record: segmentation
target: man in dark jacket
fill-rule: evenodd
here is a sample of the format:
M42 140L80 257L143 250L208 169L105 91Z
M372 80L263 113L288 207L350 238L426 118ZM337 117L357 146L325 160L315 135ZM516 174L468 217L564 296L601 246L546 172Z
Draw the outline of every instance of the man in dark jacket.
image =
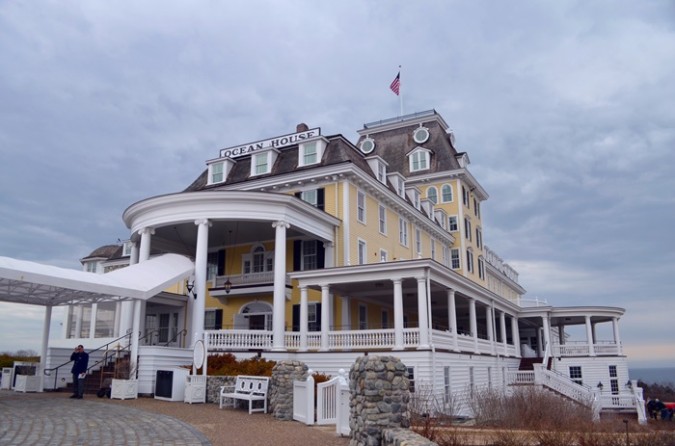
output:
M70 398L82 399L84 391L84 380L87 372L89 355L84 351L84 347L82 345L78 345L75 349L70 358L73 362L73 366L71 370L73 377L73 383L74 393Z

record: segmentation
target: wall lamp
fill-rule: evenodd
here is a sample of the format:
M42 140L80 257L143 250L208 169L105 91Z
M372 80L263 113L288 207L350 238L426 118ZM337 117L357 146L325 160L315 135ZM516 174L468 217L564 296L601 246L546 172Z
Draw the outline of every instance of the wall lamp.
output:
M224 284L223 284L226 294L229 294L231 290L232 284L229 279L228 277Z
M185 284L187 290L188 296L192 296L195 300L197 299L197 295L194 283L194 280L192 280L186 279Z
M597 387L601 392L604 386L602 383L603 382L599 382L597 386Z

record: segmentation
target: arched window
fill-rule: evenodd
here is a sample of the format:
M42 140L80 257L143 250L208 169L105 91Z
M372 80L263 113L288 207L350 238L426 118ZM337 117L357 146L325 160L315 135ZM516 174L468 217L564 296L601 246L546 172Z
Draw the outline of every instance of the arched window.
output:
M244 274L268 272L273 270L274 258L274 251L266 251L263 245L259 244L253 247L250 253L242 256L243 264L243 270Z
M431 186L427 190L427 197L433 204L437 204L438 200L438 193L436 187Z
M441 189L441 201L444 202L452 202L453 200L453 193L452 186L448 184L444 184Z

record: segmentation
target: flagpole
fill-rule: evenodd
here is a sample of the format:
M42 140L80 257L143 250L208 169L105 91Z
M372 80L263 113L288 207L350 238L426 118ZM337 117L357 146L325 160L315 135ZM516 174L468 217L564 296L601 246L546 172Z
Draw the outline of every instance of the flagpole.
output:
M400 104L400 116L403 116L403 90L401 87L401 80L400 76L401 70L401 65L399 65L399 86L400 92L399 96Z

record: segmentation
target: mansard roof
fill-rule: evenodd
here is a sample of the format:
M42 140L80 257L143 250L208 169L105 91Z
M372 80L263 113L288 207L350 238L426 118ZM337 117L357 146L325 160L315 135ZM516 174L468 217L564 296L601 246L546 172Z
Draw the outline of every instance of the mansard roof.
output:
M221 188L223 186L238 184L251 180L256 180L296 172L300 172L317 168L317 167L333 165L344 163L352 163L364 171L374 176L363 154L352 144L341 135L326 136L328 143L320 163L307 166L298 166L299 148L298 144L280 149L279 154L269 174L257 175L252 179L250 175L251 169L251 156L237 158L235 163L225 182L211 185L207 185L208 168L204 170L184 191L187 192Z
M448 134L442 124L436 118L426 121L410 123L401 122L399 127L393 128L389 126L383 131L376 128L367 128L359 132L361 135L358 141L357 147L367 136L375 141L375 150L369 155L379 155L389 164L388 171L399 172L410 179L418 175L426 175L431 173L461 169L455 157L457 152L451 143ZM429 169L416 172L410 172L410 165L406 155L420 147L429 150L432 155ZM429 131L429 138L424 144L417 144L413 139L413 131L421 126L426 127Z
M123 246L116 244L114 245L105 245L97 248L79 261L83 262L88 260L99 259L109 259L115 257L121 257Z

